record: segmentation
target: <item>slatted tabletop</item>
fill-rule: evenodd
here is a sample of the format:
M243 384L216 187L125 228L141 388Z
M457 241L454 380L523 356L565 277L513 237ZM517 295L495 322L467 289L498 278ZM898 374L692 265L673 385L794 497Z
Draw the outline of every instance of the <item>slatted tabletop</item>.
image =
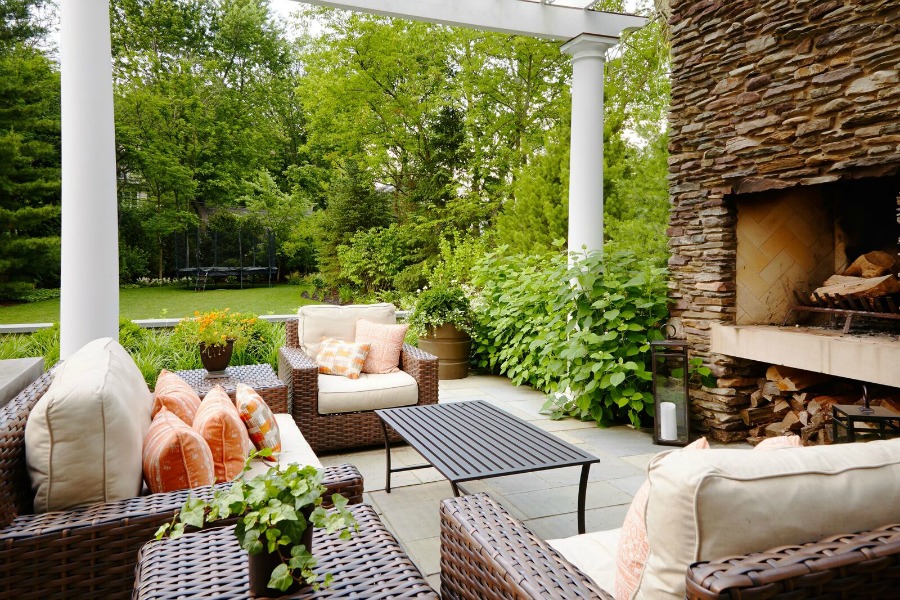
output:
M600 462L598 458L527 422L481 400L444 404L416 406L377 410L376 413L443 475L449 480L457 482L564 467L590 464Z
M335 579L332 587L317 592L309 588L282 597L295 599L332 598L396 599L405 598L439 598L394 538L384 526L373 509L365 504L350 507L359 524L359 530L350 540L344 541L319 529L314 533L313 552L320 562L315 571L320 574L331 573ZM147 543L140 551L133 596L134 600L154 600L188 598L207 598L219 600L249 599L247 553L239 547L232 527L223 527L186 534L178 539Z
M414 406L375 410L384 425L390 426L411 446L418 451L429 464L392 468L388 432L384 429L386 452L386 492L391 493L391 473L432 466L450 481L454 494L458 496L460 492L458 484L467 481L573 466L582 466L578 495L578 532L585 533L585 498L590 464L601 462L598 458L523 420L480 400L442 404Z

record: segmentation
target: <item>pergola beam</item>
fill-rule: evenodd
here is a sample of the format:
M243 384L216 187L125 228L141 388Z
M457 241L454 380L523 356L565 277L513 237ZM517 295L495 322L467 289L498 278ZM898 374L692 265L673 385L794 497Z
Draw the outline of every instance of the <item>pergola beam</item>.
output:
M642 28L648 20L639 16L588 10L539 2L516 0L299 0L308 4L369 13L383 16L398 17L453 26L459 26L510 34L565 41L586 33L597 37L606 38L614 44L623 31Z

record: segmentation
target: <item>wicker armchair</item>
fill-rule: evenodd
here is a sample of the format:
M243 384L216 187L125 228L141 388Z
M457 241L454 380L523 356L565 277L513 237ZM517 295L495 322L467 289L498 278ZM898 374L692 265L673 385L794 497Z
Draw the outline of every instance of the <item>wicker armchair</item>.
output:
M781 548L713 562L696 563L687 569L687 598L691 600L732 599L843 599L858 598L875 599L900 598L900 525L893 525L869 532L832 537L819 542ZM484 493L445 500L441 503L441 593L443 598L475 600L542 598L612 598L611 594L599 588L586 576Z
M298 426L315 452L331 452L346 449L378 445L383 443L384 437L380 421L373 411L331 414L319 414L318 368L314 360L301 349L298 334L298 320L292 319L286 322L286 345L279 350L279 378L288 385L291 412ZM435 404L438 400L438 362L437 357L404 343L399 368L415 378L418 388L418 405ZM391 431L391 441L401 440Z
M24 434L27 417L35 404L49 387L53 376L52 371L45 374L0 409L0 598L33 599L43 600L81 598L131 598L138 549L152 537L159 526L173 518L190 491L155 494L58 512L33 515L32 492L26 467ZM325 482L331 493L340 492L356 504L362 501L363 480L354 466L343 465L326 469ZM192 491L195 495L209 494L212 488Z

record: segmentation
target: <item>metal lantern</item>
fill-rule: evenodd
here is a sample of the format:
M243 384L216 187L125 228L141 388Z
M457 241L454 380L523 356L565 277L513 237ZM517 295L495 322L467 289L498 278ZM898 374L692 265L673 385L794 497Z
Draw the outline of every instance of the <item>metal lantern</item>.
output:
M689 369L688 346L686 341L673 339L676 332L674 326L666 325L663 330L665 339L651 342L651 351L654 405L654 443L660 445L685 446L690 442L689 421L689 388L688 383Z

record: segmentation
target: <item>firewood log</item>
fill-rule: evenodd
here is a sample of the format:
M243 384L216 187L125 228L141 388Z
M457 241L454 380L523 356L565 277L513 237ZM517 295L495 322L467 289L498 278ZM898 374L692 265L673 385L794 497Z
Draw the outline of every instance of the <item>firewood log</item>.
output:
M826 285L815 290L815 294L822 298L829 296L841 296L853 298L876 298L900 292L900 281L894 274L888 274L880 277L868 278L852 278L852 281L845 281L831 285ZM811 295L810 300L815 302L815 295Z
M879 277L894 272L897 265L897 258L889 253L881 251L874 251L865 254L859 257L844 271L843 275L848 276L857 276L867 278Z
M775 383L780 391L797 392L822 383L832 378L827 375L783 366L773 365L767 369L766 376L769 381Z

